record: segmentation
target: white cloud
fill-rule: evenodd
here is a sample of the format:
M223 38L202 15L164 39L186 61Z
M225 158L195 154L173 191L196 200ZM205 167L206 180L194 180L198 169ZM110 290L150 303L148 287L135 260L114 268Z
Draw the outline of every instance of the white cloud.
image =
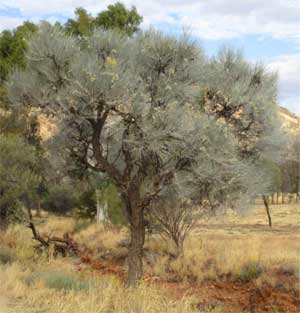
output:
M0 31L4 30L5 29L11 29L23 23L24 19L22 18L9 17L3 16L0 15Z
M272 61L268 66L273 70L278 71L279 77L279 91L280 89L279 98L282 105L289 108L292 111L298 114L300 114L300 61L300 52L299 54L285 55L279 57Z
M270 34L275 37L281 37L300 38L300 0L275 0L271 1L251 0L168 0L163 1L159 0L140 1L134 0L123 0L126 5L136 5L137 9L144 17L144 25L163 23L174 23L170 17L170 13L178 15L177 23L182 26L187 26L192 28L196 34L203 38L210 38L217 39L232 38L250 33L263 34ZM24 16L37 19L58 14L66 16L72 15L76 7L81 6L85 7L89 11L95 13L104 9L107 5L114 1L84 0L0 0L0 7L14 7L19 9ZM7 20L1 21L2 27L11 25Z

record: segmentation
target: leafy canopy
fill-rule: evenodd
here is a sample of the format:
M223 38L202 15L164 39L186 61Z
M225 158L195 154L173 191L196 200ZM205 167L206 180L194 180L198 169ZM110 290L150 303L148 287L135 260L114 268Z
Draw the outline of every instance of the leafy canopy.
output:
M67 37L59 28L44 25L29 44L27 71L14 73L10 85L10 95L13 102L38 106L48 113L59 114L63 117L64 133L71 152L91 169L104 172L112 179L121 193L124 201L127 202L132 188L136 189L139 205L145 206L161 194L171 185L175 186L179 196L196 198L211 193L224 195L229 194L237 198L243 195L257 192L257 185L260 175L253 174L253 163L242 160L237 152L238 143L231 128L227 123L220 123L217 116L199 111L197 107L197 95L204 85L230 92L224 84L222 67L217 64L207 62L201 49L185 35L178 39L164 35L153 30L141 33L132 39L111 31L95 30L86 40L84 45L79 44L75 37ZM218 86L208 79L213 72L217 76ZM243 70L245 63L237 64ZM251 66L247 64L248 72L252 72ZM261 104L265 106L269 103L262 100ZM231 96L234 101L237 96L233 93ZM243 103L245 99L239 99L239 103Z
M134 5L131 9L127 9L122 3L118 2L108 6L107 10L102 11L95 17L89 14L85 9L81 7L75 10L76 19L69 19L65 25L66 30L69 34L85 36L91 34L94 28L100 27L106 29L113 29L124 33L131 36L139 30L139 26L143 20L143 16L139 15Z

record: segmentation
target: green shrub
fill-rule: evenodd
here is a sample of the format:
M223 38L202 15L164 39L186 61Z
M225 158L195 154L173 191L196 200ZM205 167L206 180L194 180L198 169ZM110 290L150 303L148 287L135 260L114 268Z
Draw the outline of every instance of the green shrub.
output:
M219 313L223 312L221 303L215 302L217 303L212 303L201 305L200 304L199 310L200 308L199 312L208 313Z
M123 213L122 209L123 207L123 203L121 199L117 189L113 183L107 182L100 187L101 190L100 195L100 199L99 199L102 203L107 202L107 208L108 212L107 213L109 221L113 224L118 225L126 225L126 220ZM79 198L78 205L75 212L76 217L81 218L90 219L94 219L96 215L97 211L97 207L96 192L95 190L90 190L81 194Z
M91 225L91 221L87 219L81 219L76 222L73 232L74 231L76 233L80 232L85 229L90 225Z
M78 207L76 209L75 215L80 218L87 219L94 219L96 215L97 208L96 207L96 199L95 190L90 190L83 192L79 197L78 203Z
M76 195L76 191L69 186L59 185L57 185L50 188L47 195L44 199L43 204L43 208L48 211L60 214L63 214L68 212L75 208L77 206L78 200Z
M61 272L35 272L28 276L25 281L29 285L31 285L38 281L42 281L47 288L66 291L72 291L70 290L76 291L87 290L91 286L91 282L81 280L72 275Z
M0 264L6 264L13 263L16 259L16 255L8 248L4 247L0 247Z
M126 223L126 219L124 216L123 211L123 207L124 205L119 194L117 189L114 184L110 183L109 184L103 191L103 200L108 202L108 217L111 223L115 224L116 225L125 225Z
M249 282L252 280L257 278L263 273L264 269L262 265L258 262L252 262L245 264L241 269L241 270L238 276L238 279L243 282Z

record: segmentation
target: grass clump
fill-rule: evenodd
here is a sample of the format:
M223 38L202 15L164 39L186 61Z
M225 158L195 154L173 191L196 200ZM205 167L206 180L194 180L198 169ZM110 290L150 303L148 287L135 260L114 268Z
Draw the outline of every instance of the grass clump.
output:
M16 256L11 249L4 247L0 247L0 264L10 264L16 261Z
M91 283L88 281L84 281L70 274L67 274L63 272L55 271L50 272L35 272L30 274L25 280L26 284L32 285L38 282L42 282L47 288L52 289L66 291L82 291L87 290L91 287Z
M200 305L199 312L200 313L221 313L223 312L222 307L223 306L219 303L210 303L208 304Z
M290 276L299 277L300 272L299 270L299 266L296 264L281 264L277 272L279 273L277 274L282 274L286 276Z
M73 233L78 233L86 229L91 225L91 221L87 219L79 219L81 220L77 221L74 227Z
M264 270L263 266L258 262L254 261L247 263L243 266L242 267L238 275L238 280L242 281L242 282L246 283L258 278L263 272Z

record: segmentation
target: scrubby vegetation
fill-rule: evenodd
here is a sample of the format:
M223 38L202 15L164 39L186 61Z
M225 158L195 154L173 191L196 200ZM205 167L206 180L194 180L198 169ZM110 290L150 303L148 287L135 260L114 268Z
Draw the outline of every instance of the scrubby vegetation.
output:
M9 262L0 266L1 276L0 293L10 299L9 303L16 313L27 307L29 313L43 309L49 313L59 309L65 312L76 312L80 309L84 312L132 312L132 307L141 312L161 312L162 307L167 312L199 312L199 308L207 312L239 312L243 307L250 308L252 301L257 301L256 312L263 312L264 308L270 313L275 306L279 312L297 312L300 304L296 301L299 294L298 278L299 274L299 235L294 234L289 223L298 228L295 218L297 211L296 206L281 206L273 216L278 226L270 233L267 225L258 230L255 226L264 215L263 205L255 207L254 218L227 215L198 224L187 239L185 253L180 258L174 258L174 248L170 241L162 241L158 235L147 236L144 255L145 273L143 283L134 291L124 288L126 267L128 231L126 227L120 228L111 227L107 228L95 223L88 223L84 229L75 231L78 222L72 218L50 215L42 211L42 217L37 218L41 232L47 232L52 229L53 235L60 236L66 230L74 234L74 240L85 247L80 258L56 257L48 253L37 255L34 251L34 242L30 240L31 235L29 230L22 226L16 226L1 234L1 246L7 255L13 255ZM287 218L286 222L277 223L284 213ZM230 227L223 227L224 223Z
M14 30L1 32L0 41L0 292L8 301L5 310L15 312L151 313L242 312L298 312L300 307L299 294L299 212L294 200L299 203L299 135L287 133L281 126L278 114L277 91L277 76L262 65L248 62L240 52L225 48L209 59L191 35L171 36L152 29L143 31L138 28L142 18L133 6L129 11L120 2L94 17L82 8L76 9L76 19L69 19L65 25L42 22L36 25L28 22ZM56 126L53 132L43 138L41 129L43 121ZM289 205L278 206L274 211L275 193L279 204L279 191L283 204L287 191Z

